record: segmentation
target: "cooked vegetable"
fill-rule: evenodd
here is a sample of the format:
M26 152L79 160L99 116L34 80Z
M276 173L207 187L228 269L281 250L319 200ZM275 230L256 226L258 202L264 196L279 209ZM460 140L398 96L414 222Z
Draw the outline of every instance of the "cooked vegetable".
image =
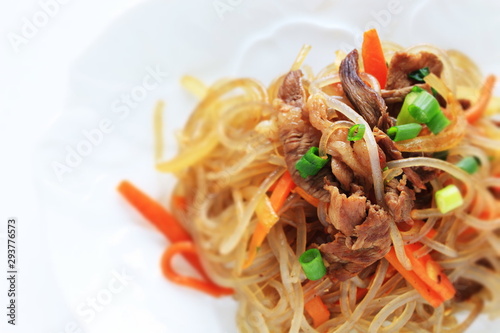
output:
M416 86L415 86L405 98L403 105L397 119L397 124L400 125L408 123L427 123L440 112L440 107L438 102L435 97L430 94L426 91Z
M440 211L440 212L444 214L452 210L461 206L463 202L463 199L460 191L456 185L451 184L435 192L435 198L437 207Z
M191 240L191 236L189 234L171 214L161 205L136 187L130 182L125 180L120 183L117 189L129 203L137 209L145 219L149 221L163 233L171 242L175 242Z
M258 249L262 244L270 230L279 219L277 214L292 190L295 186L290 174L287 170L276 184L270 198L266 196L260 201L256 210L258 221L254 232L250 241L246 260L242 268L248 268L253 262L257 253Z
M463 158L463 159L456 163L456 165L465 171L470 174L474 174L479 168L479 161L476 157L472 156L468 156Z
M316 198L312 196L303 189L301 187L297 186L296 188L295 186L294 192L300 195L302 198L315 207L318 207L319 203L319 199Z
M426 124L429 129L433 134L437 134L444 130L450 123L450 120L442 113L444 112L439 111L430 121L426 123Z
M306 251L299 257L299 261L303 269L306 276L309 280L318 280L322 278L326 273L326 268L323 262L323 259L319 250L315 248L313 248Z
M233 294L234 290L222 287L215 284L209 280L203 280L192 277L179 275L172 267L172 259L177 254L182 254L186 257L193 256L197 256L197 251L193 242L189 241L182 241L171 244L165 251L161 260L161 267L164 275L171 281L180 285L192 288L216 297L219 297Z
M419 82L425 82L424 79L424 77L430 74L430 70L429 67L426 67L419 69L408 74L408 77L415 80Z
M362 56L365 72L374 76L379 82L381 88L384 88L386 84L388 70L384 54L380 40L376 29L372 29L365 32L363 37L362 52Z
M426 301L432 306L436 308L444 302L443 297L435 290L424 282L414 270L407 270L402 266L397 257L394 248L390 248L392 249L387 253L385 257L389 262L405 279L409 284L413 286Z
M486 110L489 102L493 93L493 91L496 79L495 75L489 75L486 79L484 84L480 92L480 96L476 103L467 110L465 112L465 116L467 120L470 124L474 123L482 117Z
M180 224L164 207L144 193L128 181L122 181L117 188L120 194L122 194L125 199L140 212L143 217L150 222L172 243L187 241L191 241L191 237L189 234ZM184 253L185 259L207 280L209 280L200 262L198 255L192 251Z
M319 151L319 147L311 147L306 153L296 164L296 169L300 172L301 177L305 178L309 176L313 176L317 174L328 162L328 158L323 158L318 155Z
M455 293L455 289L447 277L438 263L433 260L429 254L417 257L417 253L420 253L423 246L417 242L412 244L405 245L405 251L412 264L412 269L423 282L425 283L441 297L443 301L451 299Z
M315 296L309 301L305 304L305 308L306 312L310 315L313 320L313 327L316 328L329 319L330 313L327 307L324 303L320 296Z
M362 139L365 132L365 125L363 124L356 124L349 128L347 136L347 140L350 141L356 141Z
M409 124L405 124L391 127L387 131L387 135L396 142L405 140L412 139L418 136L418 135L422 129L422 125L415 123L407 123Z

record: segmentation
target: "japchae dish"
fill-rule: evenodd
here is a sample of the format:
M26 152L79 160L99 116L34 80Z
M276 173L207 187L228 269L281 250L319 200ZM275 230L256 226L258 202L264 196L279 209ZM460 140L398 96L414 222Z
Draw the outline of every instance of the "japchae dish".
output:
M201 100L178 135L178 154L173 160L162 161L161 104L156 112L155 131L158 145L157 170L174 174L177 180L171 196L169 212L150 200L128 182L123 182L118 189L170 239L171 243L162 258L163 271L172 281L199 289L216 296L232 295L238 302L237 326L242 332L464 332L482 312L495 319L500 313L500 142L499 100L492 95L495 76L483 77L476 65L463 53L422 45L405 49L392 43L381 43L375 30L366 31L361 49L336 53L332 63L315 74L304 62L310 47L304 45L288 73L280 76L267 87L252 78L224 79L207 88L193 77L186 77L182 83ZM200 271L200 277L183 276L172 267L171 258L179 252Z

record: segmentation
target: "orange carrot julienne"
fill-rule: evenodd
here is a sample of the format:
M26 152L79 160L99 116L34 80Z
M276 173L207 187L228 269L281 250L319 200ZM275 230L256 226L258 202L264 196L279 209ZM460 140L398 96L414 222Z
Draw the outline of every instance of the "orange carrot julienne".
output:
M486 79L484 84L481 90L480 95L476 103L469 108L465 112L465 116L468 122L471 124L475 123L485 112L492 95L496 79L495 75L489 75Z
M273 191L270 198L272 206L277 213L280 210L289 194L292 189L296 186L292 179L291 174L287 171L285 171L281 178L277 181L276 186Z
M318 207L320 200L312 196L299 186L296 186L293 191L301 196L302 198L315 207Z
M246 260L243 265L243 269L249 267L253 262L257 254L257 252L272 227L278 220L277 215L274 216L269 212L263 220L259 220L250 241ZM273 210L275 215L280 210L293 188L296 186L289 172L287 170L276 183L269 199L270 205L269 209Z
M118 190L128 202L138 210L142 216L155 226L169 241L173 243L183 241L191 241L191 237L187 232L180 224L164 207L144 193L128 181L123 181L118 185ZM186 259L203 277L207 278L206 274L201 264L197 255L186 253L184 256Z
M439 294L443 300L448 300L452 298L456 292L454 287L449 280L446 275L442 273L442 270L439 264L435 262L429 254L424 255L418 258L414 255L423 247L420 243L414 243L403 246L407 255L412 265L412 271L426 284ZM420 220L414 220L414 227L421 228L424 226L425 222ZM427 238L434 238L437 233L434 229L431 229L426 235Z
M191 240L191 236L189 234L171 214L160 204L141 191L131 183L125 180L120 183L118 187L118 190L125 198L131 204L140 212L142 216L152 223L156 227L172 242Z
M208 280L203 280L192 277L179 275L172 267L172 259L177 254L190 255L197 256L196 249L193 242L187 241L181 241L170 245L166 250L162 256L161 265L163 273L169 280L177 284L192 288L206 293L215 297L219 297L233 294L235 290L219 286Z
M442 297L434 290L425 283L419 277L414 271L409 271L404 268L399 261L396 255L395 251L393 247L391 247L390 251L384 256L389 262L406 280L411 285L415 288L426 301L434 307L438 307L444 301Z
M274 225L279 219L279 217L276 212L272 206L271 200L265 195L257 205L256 210L255 209L258 220L258 223L250 241L247 260L245 262L243 267L246 268L252 263L255 258L259 248L262 244L265 238L271 229Z
M412 269L422 281L438 293L443 300L449 300L454 296L456 291L454 287L447 277L442 271L442 269L438 263L433 260L429 254L427 254L417 259L414 254L418 252L422 248L422 244L415 243L413 244L405 245L405 251L412 265Z
M305 304L305 308L306 312L310 315L313 320L313 327L316 328L325 322L330 318L330 313L327 307L322 300L320 296L316 296L306 303Z
M388 70L384 54L380 40L376 29L372 29L365 32L363 37L362 50L362 57L364 65L365 72L374 76L379 82L381 88L384 88L386 84Z

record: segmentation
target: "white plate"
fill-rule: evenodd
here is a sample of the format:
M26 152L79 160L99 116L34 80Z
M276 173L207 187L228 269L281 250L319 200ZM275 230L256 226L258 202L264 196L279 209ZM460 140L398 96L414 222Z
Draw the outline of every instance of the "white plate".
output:
M55 275L77 325L87 332L235 332L235 302L229 299L216 300L199 293L172 285L163 278L159 268L159 259L167 242L116 194L115 187L121 179L129 179L154 197L166 200L172 179L157 173L153 166L152 110L156 101L161 98L167 102L166 126L169 133L166 137L169 157L175 152L173 131L182 126L196 100L180 88L179 79L183 74L193 74L209 84L220 77L245 76L257 78L267 83L276 76L287 71L302 44L310 44L314 48L305 62L317 70L332 61L334 50L359 47L361 34L367 28L378 27L381 38L406 46L426 42L442 47L463 50L479 63L484 72L500 75L500 34L499 5L493 2L479 6L472 1L390 1L384 2L362 1L245 1L241 0L189 1L171 1L157 0L135 8L113 23L73 66L70 79L71 85L66 110L47 133L39 148L36 160L38 185L48 224ZM492 331L493 323L483 318L470 331ZM132 279L117 278L124 270ZM128 101L126 95L134 96Z

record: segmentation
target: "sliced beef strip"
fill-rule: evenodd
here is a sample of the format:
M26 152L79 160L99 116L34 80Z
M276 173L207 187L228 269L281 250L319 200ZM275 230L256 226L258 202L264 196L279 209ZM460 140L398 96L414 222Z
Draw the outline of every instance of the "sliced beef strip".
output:
M385 154L388 161L393 160L398 160L403 158L402 152L398 150L394 142L387 134L377 129L373 131L376 142ZM403 168L404 173L405 173L409 180L413 185L415 187L422 190L426 189L425 182L421 178L419 174L412 168Z
M328 214L330 221L336 229L343 233L346 236L353 236L354 228L365 220L366 216L366 208L367 198L363 195L361 191L356 192L347 197L346 194L340 193L338 187L330 186L327 188L331 196L330 204L328 210Z
M422 182L422 183L426 184L431 181L435 179L442 172L438 169L432 168L433 167L424 166L421 166L417 167L413 167L412 169L418 176Z
M412 225L413 221L411 217L411 210L413 209L415 200L415 192L406 186L406 176L404 176L399 180L394 178L386 185L385 192L385 200L389 209L393 216L396 223L405 222L410 225Z
M352 236L346 236L341 232L337 232L334 236L333 241L319 245L315 245L322 253L324 258L329 264L327 273L330 278L344 281L356 275L383 257L390 250L391 240L389 234L389 224L391 217L386 211L377 205L374 205L367 202L366 208L367 212L367 216L361 224L356 225L352 231Z
M381 95L384 100L387 104L398 103L402 103L408 93L410 93L413 88L413 86L408 86L396 89L388 90L385 89L381 91ZM427 84L415 84L415 86L417 86L421 88L426 90L431 93L432 92L430 86Z
M279 111L279 136L284 150L285 162L294 182L309 194L322 201L328 202L329 198L329 193L324 189L325 181L332 183L337 184L329 165L323 167L317 175L302 178L295 166L298 160L313 146L318 146L321 136L321 132L312 126L303 111L305 100L305 92L302 85L301 78L302 74L299 70L289 72L284 79L283 83L278 93L278 97L283 101Z
M352 171L353 180L352 182L365 186L370 186L372 181L371 166L369 162L368 151L364 140L359 140L352 143L347 140L347 129L339 129L330 135L327 148L327 153L334 159L343 163L348 169ZM350 186L345 180L341 182L343 190L349 190ZM333 167L335 162L332 162L332 171L336 174L342 171L340 170L334 170Z
M301 78L302 78L302 74L301 70L297 70L293 71L290 71L285 77L281 86L278 92L278 96L284 103L294 107L303 108L305 101L305 92L303 88Z
M413 85L417 82L415 80L408 78L408 74L412 72L425 67L429 67L430 72L440 77L443 70L443 64L439 58L434 54L423 51L416 54L412 54L404 52L399 52L395 53L390 62L388 69L388 75L385 89L389 90L402 88Z
M331 159L331 168L332 172L338 180L339 181L342 188L342 189L347 190L349 189L350 185L353 181L354 175L351 169L338 157L332 156Z
M343 89L347 97L360 115L367 121L371 128L377 126L383 130L387 130L392 125L387 113L387 107L382 97L373 89L364 82L359 75L358 58L359 58L358 51L354 48L342 61L339 69L339 73Z

